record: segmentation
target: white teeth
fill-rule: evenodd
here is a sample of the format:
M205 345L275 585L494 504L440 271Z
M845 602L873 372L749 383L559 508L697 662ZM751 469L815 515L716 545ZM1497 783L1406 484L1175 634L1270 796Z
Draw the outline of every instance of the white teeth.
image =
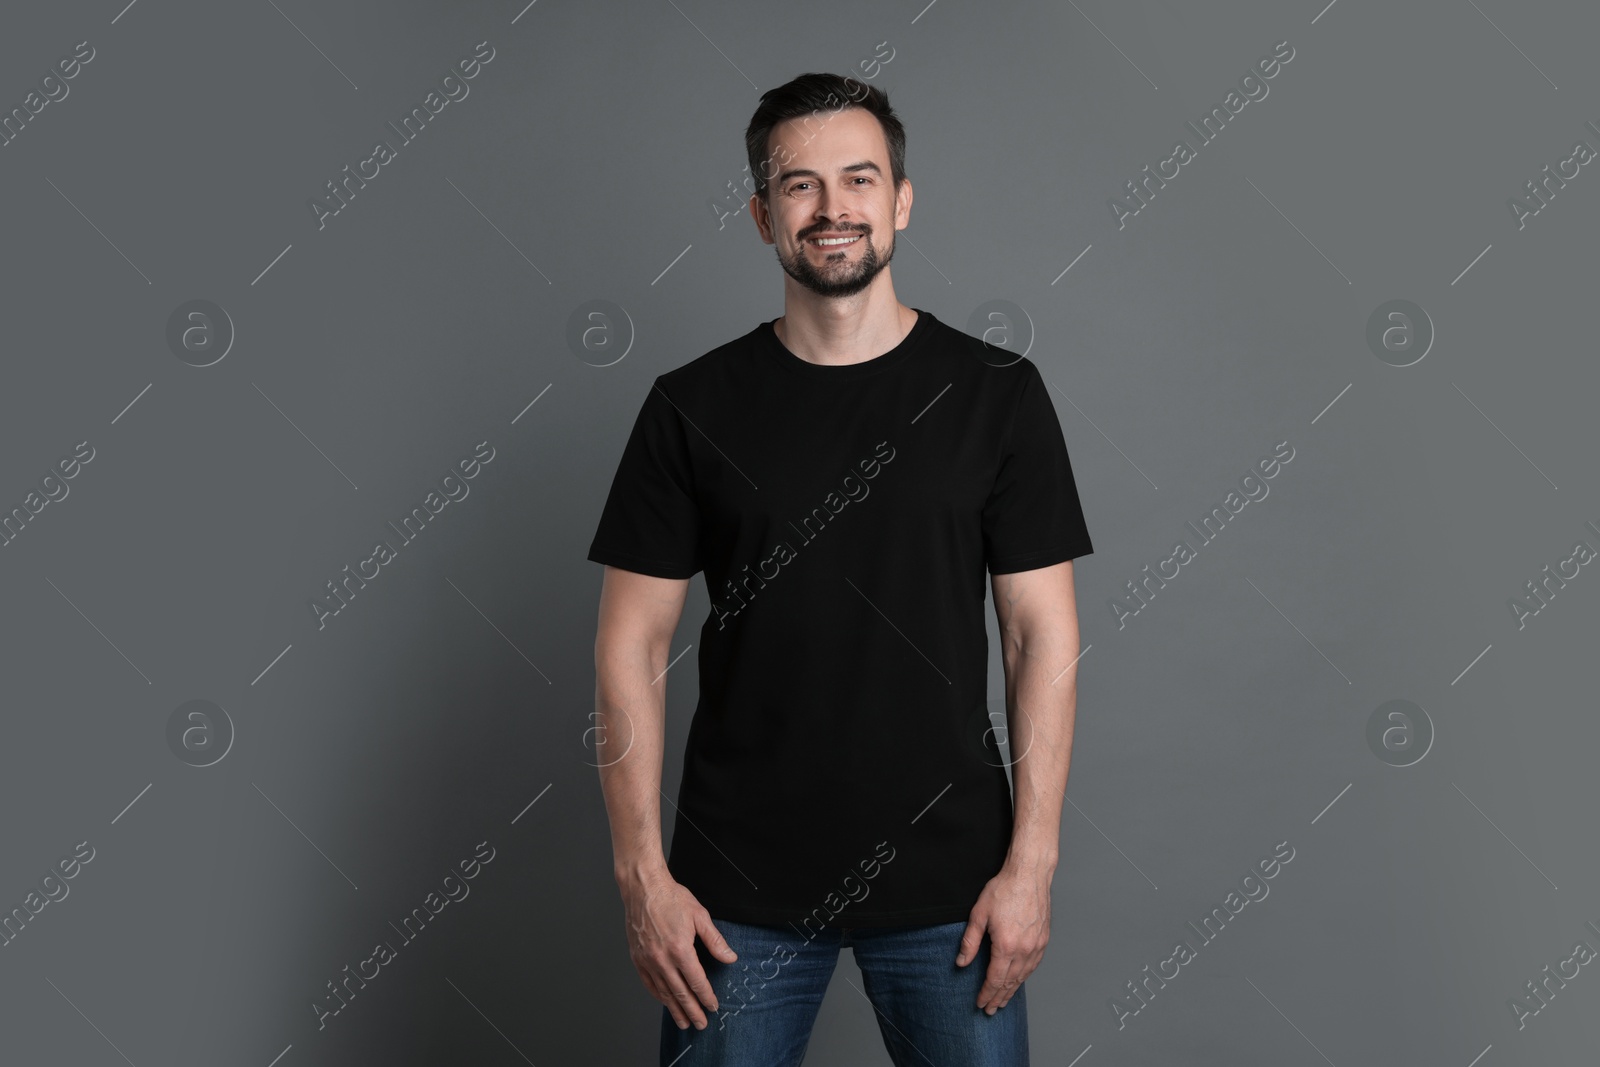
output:
M816 239L812 239L812 243L822 246L828 246L846 244L852 243L859 239L859 235L845 238Z

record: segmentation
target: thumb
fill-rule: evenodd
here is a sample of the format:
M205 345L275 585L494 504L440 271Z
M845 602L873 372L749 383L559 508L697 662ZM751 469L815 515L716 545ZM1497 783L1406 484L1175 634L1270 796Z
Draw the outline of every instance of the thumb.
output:
M738 956L714 925L708 912L702 911L696 918L696 931L707 948L717 959L724 963L736 962Z
M970 919L960 941L960 950L955 960L958 966L964 967L976 957L986 925L986 918L980 914L976 913Z

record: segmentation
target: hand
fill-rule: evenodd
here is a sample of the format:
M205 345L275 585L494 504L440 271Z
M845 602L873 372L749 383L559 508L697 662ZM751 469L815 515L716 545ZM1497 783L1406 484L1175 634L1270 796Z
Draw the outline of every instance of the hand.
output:
M630 955L646 989L667 1008L681 1030L692 1024L699 1030L707 1026L706 1012L715 1012L719 1004L694 948L697 933L713 956L727 964L739 958L713 924L709 914L688 889L661 870L622 883Z
M987 883L971 913L956 961L963 968L977 956L985 930L990 938L990 963L977 1000L977 1006L991 1016L1006 1004L1041 961L1049 939L1051 870L1005 867Z

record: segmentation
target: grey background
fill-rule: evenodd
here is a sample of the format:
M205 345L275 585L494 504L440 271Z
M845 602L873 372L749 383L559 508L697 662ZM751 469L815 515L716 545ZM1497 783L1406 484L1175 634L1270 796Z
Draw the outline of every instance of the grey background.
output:
M86 839L97 855L0 955L5 1062L70 1064L653 1063L660 1012L629 965L600 792L587 744L598 567L583 558L630 423L653 377L781 313L781 273L743 211L720 230L709 202L742 176L742 131L761 91L806 70L854 71L886 41L894 56L876 75L906 122L916 202L893 267L899 298L960 327L984 300L1023 307L1071 450L1096 551L1076 566L1085 657L1049 951L1028 986L1034 1064L1572 1064L1600 1041L1600 981L1589 966L1520 1031L1506 1002L1600 923L1593 718L1597 589L1589 566L1520 631L1507 602L1597 524L1593 252L1600 193L1590 165L1520 231L1505 203L1600 121L1593 8L1575 3L1081 3L637 4L183 2L10 6L0 36L0 107L8 111L80 39L98 54L0 156L6 227L0 503L9 512L79 440L97 455L0 555L5 674L0 909L16 908L58 858ZM307 603L483 439L498 454L416 542L320 631ZM497 51L470 87L320 232L306 203L484 39ZM1215 142L1119 231L1106 203L1285 38L1297 54ZM1108 602L1284 439L1296 458L1147 608L1120 630ZM1284 839L1296 858L1147 1008L1119 1029L1107 1004ZM310 1005L483 840L497 851L471 889L320 1032ZM809 1063L888 1063L847 952L817 1022ZM164 736L173 709L193 698L220 704L238 733L225 759L203 769L176 759ZM226 359L197 369L166 347L168 315L196 297L225 307L238 334ZM1396 369L1365 346L1368 315L1395 297L1417 302L1438 330L1427 358ZM1367 747L1367 718L1391 698L1417 702L1437 733L1420 764L1393 768ZM601 369L568 350L567 319L592 298L624 307L637 335L626 359ZM670 671L666 792L673 796L696 683L692 654ZM708 601L697 577L673 653L693 642ZM994 641L990 696L1004 694Z

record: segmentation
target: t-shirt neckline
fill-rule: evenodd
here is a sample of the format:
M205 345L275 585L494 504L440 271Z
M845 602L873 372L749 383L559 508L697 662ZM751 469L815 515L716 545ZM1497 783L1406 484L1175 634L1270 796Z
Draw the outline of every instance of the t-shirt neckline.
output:
M930 332L934 317L924 309L912 308L918 314L914 325L900 343L886 352L870 359L850 364L838 365L817 364L801 358L788 349L777 336L774 327L776 319L763 322L757 330L764 342L761 348L779 365L794 373L820 380L838 381L851 380L880 373L902 363Z

